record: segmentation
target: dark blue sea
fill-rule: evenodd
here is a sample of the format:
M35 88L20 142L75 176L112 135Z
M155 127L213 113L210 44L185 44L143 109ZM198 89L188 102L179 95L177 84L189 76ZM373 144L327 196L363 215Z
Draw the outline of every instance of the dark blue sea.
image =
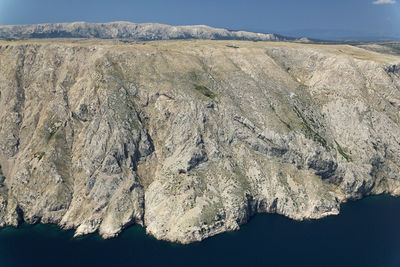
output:
M218 235L203 242L186 245L179 245L156 240L146 234L144 228L137 226L130 227L117 238L109 240L103 240L96 234L77 239L73 239L73 231L64 231L53 225L23 225L17 229L9 228L0 229L0 267L17 266L127 266L364 266L400 266L400 199L387 196L375 196L359 201L344 204L340 215L304 222L297 222L278 215L268 214L257 215L238 231Z

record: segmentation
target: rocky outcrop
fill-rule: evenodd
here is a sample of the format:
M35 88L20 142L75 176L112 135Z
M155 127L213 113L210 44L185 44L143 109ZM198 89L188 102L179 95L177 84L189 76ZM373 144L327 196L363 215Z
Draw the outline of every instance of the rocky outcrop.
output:
M278 213L297 220L314 219L339 213L341 203L372 194L400 195L400 77L398 73L400 58L349 46L231 41L176 41L133 44L88 42L44 41L0 42L0 226L17 225L22 221L30 223L56 223L63 227L76 229L76 236L97 231L105 238L113 237L130 224L142 224L155 238L184 243L198 241L221 232L237 229L256 213L265 212Z
M7 39L44 38L92 38L115 39L128 39L149 41L150 40L190 39L244 40L261 41L270 41L285 40L290 39L279 35L249 32L245 31L231 31L226 29L209 27L204 25L186 26L173 26L155 23L141 23L121 22L99 23L75 22L73 23L54 23L31 25L0 25L0 38Z

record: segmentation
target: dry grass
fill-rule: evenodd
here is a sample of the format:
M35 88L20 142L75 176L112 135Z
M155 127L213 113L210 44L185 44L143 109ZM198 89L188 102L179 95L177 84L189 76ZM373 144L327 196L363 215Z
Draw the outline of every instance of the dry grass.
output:
M104 49L114 49L118 48L119 51L123 51L135 49L152 52L159 51L187 52L192 53L200 52L205 48L213 48L230 53L235 53L248 52L252 50L259 50L267 47L305 49L310 49L334 55L350 56L356 59L373 61L385 63L396 63L400 62L400 56L380 53L349 45L345 44L334 45L326 44L321 44L286 42L261 42L230 40L174 40L152 41L145 42L143 41L131 41L111 39L92 39L56 38L54 39L34 39L10 41L0 40L0 45L17 45L30 44L57 45L87 47L101 47ZM232 49L233 46L237 49Z

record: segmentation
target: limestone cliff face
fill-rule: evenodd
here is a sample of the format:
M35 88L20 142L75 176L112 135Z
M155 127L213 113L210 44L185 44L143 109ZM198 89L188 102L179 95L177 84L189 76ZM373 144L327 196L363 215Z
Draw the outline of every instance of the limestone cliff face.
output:
M324 46L283 43L216 41L182 41L154 42L132 45L88 42L44 41L0 42L0 226L16 225L23 220L29 223L55 223L65 228L75 228L77 236L97 231L104 237L114 237L125 227L134 223L144 225L149 233L160 239L186 243L197 241L221 232L237 229L253 215L262 212L278 213L299 220L337 214L342 202L372 194L388 193L400 196L400 58L348 46Z

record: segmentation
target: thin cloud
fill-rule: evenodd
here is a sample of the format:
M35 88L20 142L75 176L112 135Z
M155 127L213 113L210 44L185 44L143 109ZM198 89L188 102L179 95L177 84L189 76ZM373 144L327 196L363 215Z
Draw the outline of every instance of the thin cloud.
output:
M377 0L371 3L375 4L374 5L391 4L396 4L396 0Z

